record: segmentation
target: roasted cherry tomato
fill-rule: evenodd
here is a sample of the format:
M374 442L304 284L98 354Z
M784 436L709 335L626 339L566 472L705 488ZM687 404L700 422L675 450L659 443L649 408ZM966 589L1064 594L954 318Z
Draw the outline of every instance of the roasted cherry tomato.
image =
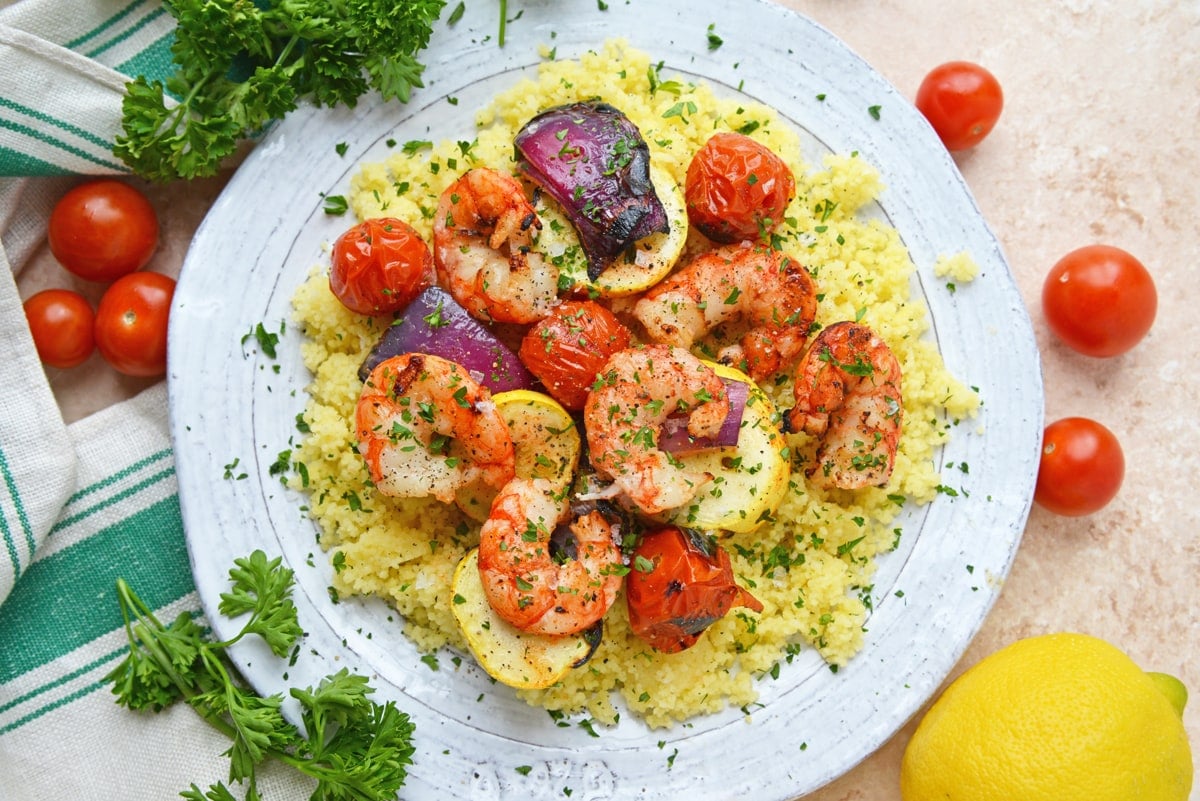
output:
M1035 492L1035 501L1049 511L1066 516L1082 516L1098 511L1115 497L1123 481L1125 465L1122 448L1116 436L1102 424L1088 418L1072 417L1059 420L1047 426L1044 433L1041 457Z
M335 242L331 258L330 287L334 295L349 309L357 314L377 315L395 312L405 307L422 291L432 284L435 276L433 258L429 247L415 230L405 222L392 218L376 218L366 220L342 234Z
M51 252L64 268L79 277L89 281L108 282L144 267L157 249L159 232L157 215L149 201L139 190L117 180L103 179L78 185L66 193L53 208L48 225L48 241Z
M1118 248L1104 245L1092 245L1073 250L1056 263L1047 276L1042 293L1043 311L1051 331L1075 351L1094 357L1110 357L1124 353L1137 345L1153 325L1157 308L1157 296L1154 282L1146 268L1132 255Z
M968 149L980 143L993 129L1003 110L1003 94L999 82L988 70L976 64L964 61L954 61L937 66L924 78L917 92L915 104L932 126L948 150L955 151Z
M767 234L782 221L783 215L795 192L795 181L790 169L777 155L756 140L740 133L724 132L713 135L693 157L686 174L685 195L688 217L691 224L712 240L725 243L765 239Z
M659 651L670 653L681 651L693 645L706 628L723 617L735 606L744 606L760 613L763 604L735 582L728 553L708 534L672 526L646 532L635 550L625 587L630 626L633 632Z
M69 368L79 365L89 357L94 349L94 312L88 300L78 292L62 289L47 289L33 295L25 301L24 308L38 355L42 362L56 368Z
M104 359L117 371L131 376L150 377L162 375L166 370L168 317L176 282L168 276L152 272L136 272L118 279L107 289L101 299L96 313L95 328L96 345Z
M519 348L519 358L529 371L543 383L548 393L568 409L582 409L598 374L611 354L629 347L632 333L608 309L592 301L565 301L528 331Z

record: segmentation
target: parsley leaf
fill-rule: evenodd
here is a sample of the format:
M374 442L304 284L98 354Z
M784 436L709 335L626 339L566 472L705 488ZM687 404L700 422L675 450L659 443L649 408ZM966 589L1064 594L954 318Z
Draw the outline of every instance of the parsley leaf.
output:
M416 57L426 47L446 0L341 0L334 9L322 0L173 0L165 5L177 22L172 54L176 70L164 83L139 76L125 85L122 131L112 151L141 177L161 181L214 175L243 138L254 135L307 100L319 106L354 105L358 98L374 88L386 100L409 101L412 89L422 86L423 66Z
M708 50L711 51L719 49L724 43L722 38L715 33L715 23L708 24L707 33L706 31Z
M294 573L289 569L281 566L281 558L270 559L259 549L248 557L237 559L229 574L233 584L232 590L220 595L219 612L232 618L249 612L250 616L240 632L231 643L250 633L261 635L276 656L284 656L302 633L297 621L297 611L290 597Z
M290 689L290 695L299 702L302 731L282 717L283 695L259 696L236 677L225 649L248 634L258 634L281 658L294 649L303 635L291 597L294 573L258 550L248 557L236 560L230 572L231 589L221 595L220 614L248 617L239 632L228 641L214 642L187 611L169 625L163 625L144 601L122 579L117 582L117 596L125 624L129 653L106 677L119 704L135 709L160 710L181 699L231 740L229 782L244 785L244 798L259 799L256 769L267 760L277 760L316 780L316 789L310 798L326 800L394 801L407 776L407 766L411 764L413 724L391 701L381 705L367 698L373 691L366 678L344 669L321 680L316 688ZM179 794L190 801L232 801L235 797L225 782L203 789L194 784Z

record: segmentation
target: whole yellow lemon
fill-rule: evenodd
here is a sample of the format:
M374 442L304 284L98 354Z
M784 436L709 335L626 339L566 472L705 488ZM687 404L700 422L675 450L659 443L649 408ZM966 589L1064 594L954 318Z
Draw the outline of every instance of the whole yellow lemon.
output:
M1115 646L1089 635L1062 633L1022 639L986 657L955 680L933 704L919 724L903 755L900 782L903 801L1187 801L1193 781L1192 755L1181 717L1153 679Z

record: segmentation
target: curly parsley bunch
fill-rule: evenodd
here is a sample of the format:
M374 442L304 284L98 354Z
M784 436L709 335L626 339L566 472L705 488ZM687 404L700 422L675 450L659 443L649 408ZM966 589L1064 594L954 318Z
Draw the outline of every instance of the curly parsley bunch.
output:
M423 68L416 55L426 47L446 0L164 0L177 22L176 41L172 49L177 71L164 83L140 76L127 84L123 107L123 135L117 136L113 152L141 176L160 181L213 175L242 139L260 132L270 121L281 118L305 99L319 106L352 105L371 88L387 99L409 100L413 88L420 87Z
M394 801L412 763L414 723L393 702L377 703L368 698L374 691L366 678L343 669L322 679L316 688L290 688L289 693L300 705L301 728L288 723L282 712L283 695L259 696L239 679L225 651L249 634L261 637L277 657L287 657L303 635L291 596L294 572L257 551L236 561L230 572L231 590L221 595L220 614L245 619L237 635L226 641L211 641L204 630L186 611L167 625L157 619L149 607L122 579L117 582L117 595L126 626L129 653L106 677L119 704L134 710L160 710L180 700L188 704L206 721L229 738L229 782L243 787L245 801L258 801L257 766L268 760L279 761L316 780L313 801ZM180 795L189 801L236 801L230 786L220 781L203 790L194 784Z

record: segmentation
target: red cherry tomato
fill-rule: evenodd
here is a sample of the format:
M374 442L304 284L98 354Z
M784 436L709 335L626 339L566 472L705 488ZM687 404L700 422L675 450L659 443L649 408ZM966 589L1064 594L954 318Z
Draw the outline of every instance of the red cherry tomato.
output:
M1051 331L1075 351L1094 357L1111 357L1128 351L1141 341L1154 322L1157 308L1157 296L1154 282L1146 268L1132 255L1118 248L1101 245L1084 246L1069 253L1057 262L1046 277L1042 295L1043 311Z
M777 155L754 139L739 133L724 132L713 135L694 156L686 174L685 197L689 222L711 240L724 243L766 239L767 234L782 221L783 215L795 192L795 181L790 169Z
M635 550L625 586L630 625L633 632L659 651L670 653L681 651L693 645L707 627L724 616L733 606L745 606L757 612L762 610L762 604L734 581L729 554L709 535L672 526L647 532Z
M915 104L930 123L948 150L955 151L968 149L980 143L991 131L1000 117L1003 107L1003 94L999 82L988 70L976 64L963 61L954 61L937 66L924 78L917 92Z
M434 263L430 249L413 228L403 221L392 218L367 219L342 234L335 242L331 258L330 289L347 309L359 314L376 315L391 313L402 309L434 281Z
M519 348L519 357L529 371L543 383L548 393L568 409L582 409L596 377L611 354L629 347L632 333L608 309L592 301L565 301L528 331Z
M88 300L78 292L62 289L48 289L35 294L25 301L24 309L39 357L43 363L58 368L71 368L84 362L94 350L94 313Z
M98 306L95 323L95 341L102 356L117 371L130 376L151 377L162 375L166 368L168 317L176 282L168 276L152 272L136 272L118 279L106 290Z
M1122 448L1115 435L1102 424L1088 418L1072 417L1053 422L1045 429L1034 500L1049 511L1066 516L1082 516L1098 511L1115 497L1123 481L1125 465Z
M149 201L138 189L116 180L103 179L81 184L68 191L53 208L48 225L48 241L51 252L64 268L79 277L89 281L108 282L145 267L157 249L159 232L157 215Z

